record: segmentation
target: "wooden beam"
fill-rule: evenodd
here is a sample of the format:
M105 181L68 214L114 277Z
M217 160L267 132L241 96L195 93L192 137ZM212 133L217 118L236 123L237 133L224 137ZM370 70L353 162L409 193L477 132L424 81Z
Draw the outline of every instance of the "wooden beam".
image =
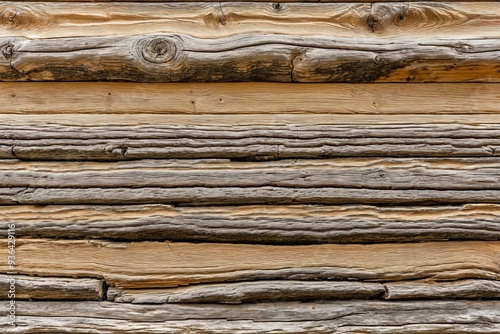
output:
M439 3L417 2L399 4L393 2L372 4L366 3L282 3L206 2L184 2L176 3L126 3L122 2L110 3L68 2L55 3L13 2L0 2L4 28L0 33L1 37L55 38L62 37L126 35L133 31L136 35L160 33L169 34L188 33L190 36L209 39L256 32L272 34L297 35L306 37L315 36L329 36L337 38L428 38L442 39L499 38L500 34L497 27L500 22L500 4L496 2L443 2Z
M0 298L5 299L13 299L8 297L11 281L14 282L15 290L15 299L52 300L102 300L105 296L105 291L104 282L101 280L82 278L78 279L54 277L33 277L22 275L0 275Z
M341 281L318 282L296 281L274 281L243 282L223 284L207 284L178 288L156 289L129 289L109 288L108 293L108 300L114 302L144 304L179 303L216 303L237 304L247 302L270 301L301 301L325 299L364 299L373 298L385 294L384 286L379 283L345 282Z
M329 244L306 246L281 246L205 243L139 242L127 243L121 242L78 240L28 239L19 238L16 242L16 257L21 260L15 265L18 273L45 276L102 278L111 286L127 288L152 288L171 287L201 283L219 283L228 281L294 279L306 280L313 279L349 279L387 281L419 279L453 280L471 278L500 280L500 242L472 241L394 244L353 244L347 245ZM7 254L7 241L0 241L2 257ZM0 271L7 272L7 264L0 264Z
M460 206L430 207L403 207L335 206L296 205L290 206L182 207L177 208L166 205L150 205L76 206L72 205L35 207L31 206L3 206L0 211L0 223L16 224L16 236L21 237L91 239L95 238L137 241L155 240L190 241L279 244L295 244L422 241L429 240L500 240L500 205L470 205ZM0 230L0 236L6 236L7 230Z
M166 204L195 206L214 205L222 205L287 204L311 204L334 205L344 204L395 205L432 205L478 203L491 203L500 204L500 190L411 190L336 188L329 187L317 188L290 188L266 186L264 187L217 187L162 188L154 187L126 188L122 187L110 188L36 188L27 187L0 188L0 205L12 205L25 204L30 205L73 204L110 204L114 205L149 204Z
M401 124L416 122L422 124L429 116L414 114L431 114L442 122L450 123L443 114L455 114L463 120L470 118L469 123L482 116L470 114L495 114L494 118L481 120L487 123L498 123L500 90L497 84L464 83L456 84L334 84L225 83L142 84L124 83L66 83L48 82L44 83L0 82L0 114L76 114L109 114L165 114L163 121L174 114L197 115L188 119L191 124L203 125L207 118L198 119L200 114L211 114L238 115L238 120L231 121L258 124L272 120L282 124L295 115L284 116L283 114L350 114L343 116L328 116L318 120L322 115L315 116L308 124L348 124L347 118L356 114L370 115L389 114L395 115L412 114L411 118L393 117L390 122ZM50 117L51 123L59 120L78 124L79 118L73 120L61 115L57 117ZM110 121L122 124L132 115L127 115L120 118L114 118ZM210 123L227 124L229 117L220 120L214 117ZM145 121L152 125L157 115L150 115ZM371 118L361 121L361 116L357 122L366 124ZM260 116L256 119L254 114L267 114ZM9 122L7 116L1 122ZM93 115L97 121L99 116ZM420 122L417 117L423 117Z
M201 39L184 34L150 34L136 35L132 33L121 36L54 38L41 39L13 38L0 38L0 81L121 81L144 82L223 82L254 81L289 82L345 82L349 83L388 82L500 82L499 62L500 52L500 39L467 39L466 43L461 39L394 39L389 44L386 40L320 37L306 37L294 35L251 33L212 39Z
M481 157L496 156L500 150L500 115L408 115L404 118L394 115L331 115L325 114L303 115L218 115L200 115L195 117L187 115L85 115L75 114L54 116L50 115L0 115L0 158L7 159L15 158L25 160L119 160L181 158L220 158L258 160L267 160L299 158L365 157L369 156L388 157Z
M433 283L434 282L414 282L410 281L404 282L393 282L384 284L386 289L385 299L395 300L400 299L434 299L443 298L466 299L475 299L480 298L484 299L495 298L500 298L500 281L486 280L462 280L458 281Z
M266 303L242 305L215 305L211 304L195 305L138 305L103 302L19 302L17 319L22 326L12 327L6 325L6 317L1 317L0 322L6 333L28 334L42 330L62 333L85 334L91 331L96 334L117 333L165 333L186 333L186 329L194 332L223 334L242 333L252 334L277 333L333 333L352 334L356 333L379 334L399 333L403 334L426 333L471 333L496 334L500 330L499 317L500 303L496 301L420 301L398 302L364 301L338 301L318 303Z
M325 187L406 190L420 189L453 190L500 190L500 158L422 159L403 158L399 159L367 158L349 159L340 158L317 160L289 160L258 162L233 162L221 159L183 160L149 160L106 162L34 162L10 160L0 160L0 186L7 188L21 187L44 188L104 188L127 187L133 188L150 187L168 188L189 187L262 187L321 188Z
M431 282L409 281L382 283L372 283L349 281L270 281L245 282L212 284L204 284L185 287L158 289L123 289L111 287L108 291L107 297L109 301L124 303L147 304L180 303L217 303L234 304L264 301L294 301L352 299L392 299L396 300L427 299L485 299L500 298L500 281L486 280L463 280L448 282Z

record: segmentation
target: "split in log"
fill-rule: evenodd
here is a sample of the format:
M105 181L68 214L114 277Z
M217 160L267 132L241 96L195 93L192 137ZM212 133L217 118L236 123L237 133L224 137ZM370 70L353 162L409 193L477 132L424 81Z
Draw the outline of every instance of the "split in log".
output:
M500 242L475 241L385 244L330 244L306 246L281 246L209 243L135 242L130 243L92 240L20 239L16 240L16 270L21 274L45 276L102 278L108 285L123 288L154 288L171 287L201 283L218 283L235 281L274 280L284 279L299 280L321 279L336 280L356 279L360 280L387 281L418 279L449 280L468 279L500 279ZM7 241L0 241L3 257L7 252ZM7 264L0 264L0 271L7 272Z
M437 240L500 240L500 205L470 205L454 207L383 207L357 206L262 206L210 207L173 207L165 205L120 206L46 206L42 207L22 206L3 206L0 211L0 223L16 224L16 237L92 239L96 238L135 241L155 240L188 241L276 244L357 243L372 242L407 242ZM0 230L0 236L6 236L7 230Z
M393 115L335 115L322 114L308 115L240 115L236 118L228 115L202 115L198 116L178 115L134 115L126 116L113 114L109 115L58 115L56 120L53 115L0 115L0 159L45 160L123 160L181 158L224 158L244 160L270 160L300 158L363 157L371 156L384 157L490 157L500 154L500 115L475 115L466 120L464 116L452 115L409 115L403 119L406 123L397 124L401 117ZM249 124L253 116L255 124Z
M42 188L117 188L128 187L133 188L150 187L171 188L194 187L265 187L318 188L329 187L363 189L408 190L500 190L500 158L422 159L388 159L376 158L342 159L290 160L259 162L233 162L221 159L191 160L147 160L108 162L34 162L11 160L0 160L0 187L10 188L19 187Z
M152 3L66 3L0 2L0 15L4 29L0 31L0 37L55 38L62 37L128 35L132 30L135 35L156 33L173 34L185 32L194 37L210 39L240 34L261 33L307 36L325 36L335 38L425 38L429 39L460 38L465 40L473 38L499 38L500 6L499 2L472 2L440 3L416 2L400 4L394 3L326 3L322 2L313 4L295 3L244 3L238 2L220 3L216 2Z
M222 187L160 188L156 187L126 188L41 188L17 187L15 188L0 188L0 205L24 204L28 205L75 204L93 204L97 205L108 204L116 205L133 204L167 204L192 206L215 205L294 204L314 204L331 205L348 204L391 205L432 205L478 203L491 203L500 204L500 190L420 190L410 189L406 190L376 189L334 188L329 187L317 188L254 187Z
M256 33L247 33L212 39L202 39L183 34L150 34L136 35L132 33L120 36L31 39L18 37L0 38L0 81L121 81L144 82L229 82L252 81L291 82L343 82L350 83L385 82L500 82L500 50L500 39L436 39L395 39L388 43L386 39L356 38L306 37L295 35Z
M452 124L454 119L466 124L477 123L498 124L500 108L498 101L500 97L499 85L478 83L442 84L319 84L239 83L209 83L155 84L113 83L68 83L46 82L33 83L13 82L0 82L0 114L70 114L74 115L47 116L45 123L54 124L66 123L75 125L85 122L100 121L104 124L129 124L129 119L139 119L147 124L168 123L168 117L183 124L204 125L208 124L217 125L237 122L250 125L294 124L297 120L308 125L329 124L371 124L383 124L387 121L394 124L425 124L434 122ZM8 117L2 116L2 124L19 125ZM294 120L297 115L282 115L301 113L323 115L311 115ZM392 114L398 116L386 119L374 117L380 114ZM218 118L214 115L201 117L200 114L225 114L227 118ZM120 117L95 114L134 114ZM90 116L75 119L75 114L94 114ZM172 114L190 114L184 120ZM136 115L145 114L168 114L161 118L157 115ZM356 118L352 114L371 115ZM487 118L480 114L492 114ZM349 114L335 116L326 114ZM412 114L404 117L400 114ZM441 114L455 114L445 116Z
M282 333L294 333L298 334L311 333L325 334L329 333L350 334L360 333L375 334L413 334L417 333L434 334L440 333L485 334L497 334L500 330L500 301L420 301L398 302L370 301L343 301L316 303L266 303L235 305L216 305L212 304L194 305L145 305L103 302L17 302L17 327L6 326L6 317L0 318L0 323L5 333L25 334L44 331L50 332L78 334L138 333L136 334L184 333L188 330L201 333L226 334L240 333L253 334Z
M7 299L10 285L12 281L15 288L15 299L52 300L101 300L105 297L104 282L100 280L83 278L77 279L54 277L33 277L21 275L0 275L0 299Z

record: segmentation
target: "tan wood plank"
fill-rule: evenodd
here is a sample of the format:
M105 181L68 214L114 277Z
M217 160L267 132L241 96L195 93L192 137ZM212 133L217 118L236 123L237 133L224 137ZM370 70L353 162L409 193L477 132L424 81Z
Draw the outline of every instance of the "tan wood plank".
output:
M5 299L14 299L9 297L9 290L12 282L14 282L15 290L13 289L15 295L15 299L52 300L101 300L105 297L104 284L101 280L82 278L78 279L54 277L32 277L24 275L0 275L0 298Z
M314 205L270 206L202 207L174 207L166 205L62 206L2 206L0 212L0 222L15 224L17 237L65 238L96 238L138 241L154 240L222 242L285 244L380 242L440 240L500 240L500 205L470 204L460 206L380 207L354 205L350 206L320 206ZM0 236L6 236L7 230L0 230Z
M208 304L200 305L138 305L103 302L78 302L68 303L46 302L19 302L18 307L19 311L18 322L24 325L16 327L4 326L5 333L32 333L42 330L63 333L128 333L132 332L141 334L162 333L185 333L187 329L202 333L263 333L331 333L352 334L356 333L381 334L396 333L407 334L422 333L435 334L439 333L496 334L500 329L499 322L499 301L468 302L464 301L420 301L398 302L363 301L338 301L318 303L267 303L229 306ZM5 317L1 317L0 324L5 324Z
M442 122L451 123L439 114L468 114L462 120L469 118L471 123L480 116L470 114L498 114L500 110L499 102L500 90L496 84L464 83L460 84L380 84L376 85L364 84L290 84L268 83L219 83L147 84L121 83L63 83L49 82L43 83L1 82L0 87L0 114L145 114L178 114L197 115L188 119L195 124L202 124L208 118L197 119L199 114L224 114L232 117L238 113L238 120L232 121L256 124L263 124L266 120L284 123L294 115L283 116L282 114L350 114L343 116L326 116L321 122L346 124L346 119L353 114L373 115L384 114L400 115L405 114L412 114L411 118L393 116L391 121L399 124L416 122L421 124L427 121L429 116L414 114L431 114ZM55 123L59 119L71 122L62 115L57 117L50 117ZM487 123L498 123L498 115L493 118L483 121ZM225 125L228 120L223 120L212 117L210 123L217 123L219 119ZM113 122L124 123L127 118L132 117L127 115ZM256 120L254 114L281 114L277 115L259 116ZM322 115L318 116L308 123L315 124ZM157 117L150 115L147 121L152 122ZM365 121L357 121L365 124L374 118L366 118ZM241 114L252 114L245 117ZM278 120L284 116L286 120Z
M347 245L329 244L306 246L280 246L233 244L202 243L142 242L129 243L104 241L36 239L20 239L16 240L16 270L21 274L29 273L41 276L84 277L102 278L111 286L130 288L151 288L170 287L200 283L214 283L232 281L268 279L353 279L387 281L417 279L455 280L469 278L500 280L500 242L472 241L395 244L353 244ZM6 255L7 245L5 240L0 242L2 254ZM7 264L0 264L0 271L7 272Z
M257 3L231 2L131 3L118 2L114 3L66 2L57 3L43 2L4 2L0 3L2 21L4 28L0 33L0 37L50 38L63 37L127 35L132 29L135 34L153 34L157 33L176 34L188 32L190 36L201 38L212 38L257 32L272 34L294 34L302 36L334 36L338 38L397 38L407 37L423 38L499 38L500 34L497 28L500 23L500 4L496 2L444 2L438 3L414 2L410 4L386 3L371 4L367 3Z

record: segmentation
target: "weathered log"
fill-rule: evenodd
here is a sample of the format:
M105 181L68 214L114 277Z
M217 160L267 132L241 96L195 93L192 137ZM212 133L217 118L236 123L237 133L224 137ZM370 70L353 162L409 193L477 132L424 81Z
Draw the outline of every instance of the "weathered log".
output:
M8 299L10 284L13 283L15 294L15 299L52 300L101 300L105 297L104 290L104 282L100 280L82 278L78 279L54 277L33 277L22 275L0 275L0 298L4 299Z
M0 211L0 223L15 224L17 237L112 239L135 241L157 240L247 243L293 244L423 241L430 240L500 240L500 206L478 204L453 207L380 207L358 206L253 206L219 207L173 207L165 205L121 206L46 206L42 207L22 206L3 206ZM2 229L0 236L6 236L8 230Z
M384 297L386 299L435 299L442 298L471 299L482 298L486 299L491 298L500 298L500 281L486 280L459 280L461 281L432 283L428 282L415 282L411 281L384 283L387 292Z
M364 299L373 298L385 294L384 286L379 283L347 282L338 281L322 282L292 281L260 281L256 282L245 282L225 284L210 284L177 288L163 289L127 289L109 288L107 297L109 301L124 303L152 304L171 303L219 303L236 304L246 302L271 301L302 301L324 299Z
M18 302L17 327L6 326L6 316L0 319L4 333L26 334L36 332L78 333L85 334L92 332L97 334L122 333L158 334L163 333L184 333L188 330L201 333L235 333L262 334L271 332L276 333L331 333L406 334L424 333L429 334L448 333L479 334L496 334L500 329L500 305L498 301L467 302L463 301L430 301L392 302L370 301L338 301L319 303L267 303L229 306L208 304L198 305L141 305L100 302Z
M17 187L15 188L0 188L0 205L25 204L30 205L73 204L94 204L98 205L107 204L120 205L129 204L166 204L195 206L212 205L294 204L308 204L337 205L341 204L424 205L478 203L491 203L500 204L500 190L422 190L362 189L325 187L321 188L250 187L228 187L154 188L150 187L132 188L41 188Z
M282 246L206 243L138 242L133 243L87 240L19 239L16 243L16 269L19 273L43 276L103 278L110 286L129 288L152 288L171 287L201 283L216 283L232 281L272 280L283 279L301 280L318 279L344 280L349 279L389 281L415 279L455 280L471 278L500 280L500 242L473 241L394 244L348 244L344 245L332 244L305 246ZM7 241L0 241L3 257L7 251ZM0 271L7 272L7 264L0 264Z
M59 115L56 120L53 115L0 115L0 158L16 158L26 160L126 160L159 158L222 158L256 160L267 160L295 158L365 157L369 156L388 157L420 156L445 157L492 156L500 154L500 117L493 115L476 115L468 119L456 116L409 115L403 119L406 123L397 124L400 116L379 115L370 117L359 115L340 115L333 118L327 114L317 115L279 115L263 117L259 115L241 115L236 118L228 115L202 115L195 117L185 115L129 116L125 118L121 115ZM250 116L257 120L251 125Z
M374 84L291 84L269 83L188 83L178 84L90 83L68 83L46 82L33 83L13 82L0 82L0 114L75 114L93 114L94 120L100 120L98 114L169 114L188 114L196 116L187 119L187 124L226 124L229 120L206 116L200 118L200 114L227 114L234 118L234 114L238 114L236 122L257 125L274 122L285 124L296 115L282 115L303 113L314 114L350 114L345 116L311 115L311 121L300 119L309 124L349 124L345 117L355 114L395 114L413 114L407 117L392 117L391 123L403 124L432 122L424 115L414 114L432 114L436 121L449 124L458 119L468 124L475 122L498 123L500 90L496 84L468 83L452 84ZM130 115L109 119L102 115L104 124L127 124ZM50 123L59 120L77 125L79 121L61 115L56 117L50 116ZM369 118L375 116L366 116L357 119L356 123L366 124L371 121L380 124L381 119ZM143 121L153 125L158 116L140 115ZM476 114L486 114L495 114L486 119ZM450 120L442 114L455 114ZM1 123L10 121L4 116Z
M144 82L230 82L247 81L295 82L347 82L352 83L375 82L500 82L500 73L497 69L500 64L500 39L467 39L466 43L461 39L395 39L391 41L369 38L355 39L351 38L307 37L293 35L254 33L245 33L213 39L196 38L186 34L158 34L152 34L94 37L82 37L31 39L18 37L10 38L0 38L0 81L97 81L101 80Z
M249 302L270 301L294 301L343 299L435 299L452 298L457 299L475 299L480 298L487 299L500 298L500 281L486 280L461 280L450 282L427 282L411 281L380 283L372 283L348 281L324 281L320 282L300 281L265 281L216 284L206 284L177 288L155 289L123 289L111 287L108 291L107 297L109 301L142 304L183 303L220 303L233 304Z
M406 4L386 3L373 4L368 3L321 3L308 4L300 3L250 3L233 2L219 3L215 2L151 3L66 3L0 2L0 15L4 29L0 33L0 37L12 37L49 38L82 36L82 31L87 36L127 35L132 31L136 34L189 32L191 36L201 38L213 38L253 32L280 34L294 34L302 36L329 36L337 38L414 38L499 38L500 6L497 2L472 2L444 3L412 2L411 6Z

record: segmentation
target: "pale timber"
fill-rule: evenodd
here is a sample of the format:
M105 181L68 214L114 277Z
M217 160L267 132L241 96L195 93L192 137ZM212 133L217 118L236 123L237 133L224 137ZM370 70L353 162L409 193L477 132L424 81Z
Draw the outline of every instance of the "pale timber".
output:
M12 280L16 289L13 289L15 295L15 299L52 300L102 300L105 296L105 291L104 282L100 280L84 278L77 279L56 277L32 277L24 275L6 275L2 274L0 277L0 298L7 300L9 297L9 292Z
M259 81L282 82L340 82L353 83L376 82L500 82L500 50L500 38L444 39L394 39L389 43L385 40L370 38L339 38L259 33L246 33L211 39L196 38L184 33L174 34L151 34L93 37L36 38L8 37L0 38L0 81L121 81L144 82L217 82Z
M198 2L168 3L92 3L86 2L37 3L20 1L18 2L0 2L0 15L4 29L0 30L0 37L54 38L67 37L127 35L132 31L136 34L164 33L169 34L187 33L191 36L201 38L219 38L237 34L260 33L308 36L331 36L337 38L416 38L461 39L482 38L499 38L500 6L499 2L451 2L431 3L427 2L397 3L392 2L375 4L367 3L286 3Z
M227 83L206 83L160 84L80 82L68 83L46 82L33 83L13 82L0 82L0 114L72 114L73 121L66 115L50 116L51 123L61 121L78 124L74 114L93 114L94 120L106 120L115 124L127 124L127 118L141 116L149 119L142 119L150 124L157 119L157 115L135 115L140 114L186 114L196 117L186 118L188 124L203 125L207 120L212 124L226 124L230 122L241 122L255 124L265 124L269 122L285 123L297 116L284 114L363 114L367 118L359 118L355 123L383 122L382 118L368 118L381 114L391 114L395 116L387 119L390 123L407 124L414 122L424 124L431 116L414 114L431 114L442 123L454 123L442 114L453 114L468 122L499 123L499 114L500 85L475 83L441 84L334 84ZM312 119L307 124L348 124L347 115L307 115ZM225 114L227 118L206 117L198 119L200 114ZM115 116L110 119L95 114L128 114L119 119ZM477 114L492 114L489 119ZM8 117L3 117L1 122L9 122ZM86 123L92 122L89 117L84 117ZM237 120L228 121L229 116ZM166 123L167 115L162 120ZM406 117L395 117L402 114Z
M95 333L99 334L122 333L158 334L167 332L172 333L184 333L188 330L193 332L230 334L235 333L262 334L271 332L276 333L353 333L386 334L390 333L411 334L419 333L434 334L442 333L487 334L496 334L500 329L500 303L496 301L420 301L398 302L364 301L336 301L319 303L266 303L235 305L215 305L211 304L193 305L141 305L100 302L19 302L17 318L20 325L16 327L7 326L5 317L0 318L0 323L5 333L27 334L41 331L63 333Z
M233 281L273 280L282 279L302 280L319 279L390 281L416 279L448 280L467 279L500 279L500 241L469 241L453 242L366 244L328 244L304 246L284 246L206 243L138 242L127 243L98 240L75 240L29 239L18 238L16 244L16 256L22 260L15 266L19 274L45 276L101 278L109 285L124 288L154 288L171 287L201 283L217 283ZM0 243L2 256L7 257L7 241L3 239ZM7 264L0 264L0 271L7 272Z
M378 207L354 205L350 206L322 206L314 205L272 206L174 207L166 205L151 205L77 206L73 205L36 207L32 206L0 206L0 224L15 224L17 237L92 239L98 238L136 241L155 240L221 242L244 243L295 244L377 242L410 242L430 240L500 240L500 205L469 204L461 206ZM6 237L7 229L1 229L0 236Z
M127 116L115 114L101 115L60 114L56 117L49 115L0 115L0 159L47 160L118 160L181 158L220 158L258 160L269 160L299 158L364 157L372 156L385 157L487 157L500 155L500 117L496 115L409 115L403 118L393 115L332 115L325 114L301 115L282 114L265 116L246 114L235 117L231 115L134 115Z

